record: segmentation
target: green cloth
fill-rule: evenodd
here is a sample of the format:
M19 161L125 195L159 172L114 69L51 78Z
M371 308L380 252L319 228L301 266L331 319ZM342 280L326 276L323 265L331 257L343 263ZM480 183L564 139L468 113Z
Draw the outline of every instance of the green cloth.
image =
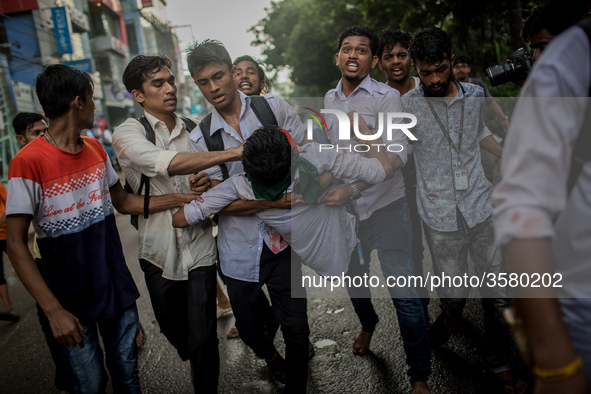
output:
M302 157L297 153L292 154L292 168L299 168L299 185L296 186L297 190L296 193L301 194L304 201L309 205L316 205L320 187L320 179L318 173L318 169L310 162L306 159Z
M275 184L269 185L263 185L254 181L246 173L247 179L251 182L255 198L260 199L269 200L273 201L278 199L285 191L291 183L291 171L289 171L282 180Z
M276 200L284 193L291 183L292 173L291 169L299 169L300 182L296 187L296 193L301 194L303 199L308 205L316 205L320 187L320 180L317 168L305 158L301 157L297 152L292 155L292 166L283 179L276 183L271 185L262 185L251 180L248 174L246 174L252 185L254 194L257 199L271 200L272 201Z

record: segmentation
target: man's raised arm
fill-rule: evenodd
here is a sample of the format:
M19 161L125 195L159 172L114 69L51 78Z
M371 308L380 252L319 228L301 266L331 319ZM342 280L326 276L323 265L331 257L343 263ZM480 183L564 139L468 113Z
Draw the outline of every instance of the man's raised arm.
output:
M242 157L242 145L238 148L229 148L223 151L204 152L198 153L181 152L177 153L171 161L168 167L168 172L169 176L192 174L223 163L233 161L239 161Z
M113 144L121 164L140 172L150 178L160 175L168 178L177 175L184 175L193 174L225 162L242 160L242 147L228 149L224 151L192 153L167 150L158 147L146 139L145 131L132 121L128 121L118 127L113 136Z

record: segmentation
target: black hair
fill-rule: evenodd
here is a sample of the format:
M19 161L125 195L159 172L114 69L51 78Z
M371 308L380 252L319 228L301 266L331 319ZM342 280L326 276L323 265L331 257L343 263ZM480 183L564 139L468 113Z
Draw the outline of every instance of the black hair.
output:
M12 124L14 130L17 135L26 136L26 132L29 128L33 127L35 123L41 120L45 121L47 123L46 117L38 113L19 113L13 120Z
M245 171L252 181L265 185L272 185L281 181L290 170L292 149L287 138L277 126L269 125L264 125L253 133L244 144L242 163Z
M589 0L583 0L571 1L569 5L565 5L563 0L559 1L551 1L543 5L536 7L524 22L521 35L526 42L530 42L530 36L534 35L544 29L547 29L552 36L556 36L583 18L584 13L591 4Z
M382 33L379 37L377 53L376 54L380 60L384 51L390 52L394 46L399 45L408 50L411 38L409 34L405 32L399 31L387 30L382 32Z
M233 66L231 58L227 50L221 42L216 40L207 39L203 41L195 44L187 50L187 57L188 69L193 77L194 71L199 72L207 65L211 63L226 64L231 72Z
M47 118L52 119L56 119L62 117L69 111L71 101L79 96L84 103L86 100L86 95L93 92L94 85L92 80L88 73L79 70L72 67L61 64L52 64L45 67L41 73L37 75L36 82L36 90L39 101Z
M440 62L446 59L450 59L452 55L451 42L447 34L442 30L435 27L421 29L415 33L410 43L409 50L410 55L413 62L415 65L417 60L424 61L431 65L432 64Z
M345 38L352 36L363 36L368 38L370 42L370 48L372 56L376 55L378 47L378 37L376 33L367 27L358 25L354 25L348 27L341 31L340 36L339 34L337 53L340 51L343 42Z
M459 55L461 56L456 56L454 59L453 66L457 65L458 64L462 64L464 63L468 65L469 66L471 66L471 59L467 56Z
M133 90L137 90L143 93L143 83L164 67L171 69L171 62L169 58L163 55L152 56L138 55L129 62L123 74L122 80L127 90L130 94Z
M256 65L255 66L257 70L259 79L261 81L265 81L265 73L263 68L260 63L250 56L249 55L245 55L239 57L234 60L233 65L234 66L243 61L247 61L251 62Z

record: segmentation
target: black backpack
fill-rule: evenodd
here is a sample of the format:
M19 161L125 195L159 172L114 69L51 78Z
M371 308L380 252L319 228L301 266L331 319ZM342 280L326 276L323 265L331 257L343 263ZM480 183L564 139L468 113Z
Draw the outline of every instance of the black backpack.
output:
M278 126L277 120L270 106L265 98L261 96L249 96L251 100L250 106L258 119L262 125L271 125ZM203 136L205 142L209 151L220 151L225 150L221 133L214 133L218 130L214 130L211 134L211 122L212 114L210 113L201 121L200 126ZM227 167L225 164L220 164L220 166L224 180L228 179L229 175Z
M250 96L251 100L251 107L258 119L263 125L268 124L278 126L278 123L274 114L266 99L260 96ZM200 124L204 139L209 151L218 151L225 150L221 133L215 133L212 137L211 132L211 113L204 118ZM136 194L141 195L142 187L144 190L144 220L149 217L150 180L146 175L142 174L137 192L132 189L127 179L124 186L125 191L130 194ZM144 127L146 134L146 139L155 145L155 134L148 120L144 117L140 117L138 120ZM187 117L180 116L181 120L185 123L187 130L192 130L198 125ZM223 179L229 178L228 168L223 162L220 166L222 171ZM138 228L138 219L139 215L131 215L130 221L133 227Z
M133 190L126 178L124 189L127 193L141 195L143 187L144 191L144 219L149 218L149 208L150 186L150 178L142 174L137 192ZM155 133L146 117L143 116L137 119L144 127L146 135L146 139L155 145ZM179 116L181 120L185 123L187 130L193 130L197 125L196 123L187 117ZM138 219L139 215L131 215L130 222L134 228L138 229Z

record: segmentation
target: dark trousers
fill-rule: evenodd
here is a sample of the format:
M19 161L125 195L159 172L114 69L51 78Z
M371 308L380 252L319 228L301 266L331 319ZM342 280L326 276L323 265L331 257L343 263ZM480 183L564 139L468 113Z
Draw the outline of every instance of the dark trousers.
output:
M468 252L472 259L476 276L481 277L486 273L498 276L501 273L506 273L505 265L501 251L494 245L494 223L491 215L486 220L469 229L462 217L458 231L442 232L430 228L425 224L432 250L435 273L440 276L444 273L451 277L462 276L468 273ZM509 306L509 301L506 288L499 286L490 286L485 285L479 288L484 314L484 321L487 350L486 357L491 370L509 365L509 356L508 345L510 341L510 334L502 312ZM460 320L471 289L463 286L455 287L448 284L437 289L443 306L447 308L453 318Z
M216 270L215 265L196 268L189 272L189 279L185 281L175 281L162 278L162 269L145 260L140 260L141 267L144 273L154 312L161 331L172 345L176 348L182 360L190 359L193 363L194 373L194 388L196 393L216 393L219 379L219 360L216 311Z
M237 328L243 341L260 357L267 359L273 358L276 350L274 344L265 336L263 326L264 322L259 310L259 293L263 285L267 285L274 313L280 323L286 347L287 381L287 392L305 393L307 388L309 330L306 311L307 303L306 298L292 298L292 288L291 281L292 275L297 278L301 277L301 261L291 261L291 248L287 248L278 254L274 254L265 244L261 256L259 282L248 282L226 277L228 293L233 309Z
M424 277L423 262L424 255L423 236L423 230L422 221L419 216L416 198L416 186L414 187L410 187L406 192L406 196L410 215L412 231L412 255L414 271L414 275L419 275ZM426 311L429 304L430 298L428 290L426 287L417 287L418 294L421 299L424 308Z
M275 315L268 299L261 287L257 300L257 313L262 319L265 327L272 327L277 323L277 319ZM218 274L225 285L227 285L227 277L223 274L219 260L219 251L218 253L218 262L216 265Z
M403 276L407 278L414 275L414 270L411 252L412 236L410 216L405 197L403 197L377 210L368 218L360 222L358 234L366 262L361 266L357 253L353 252L351 258L347 275L362 277L369 274L370 255L372 250L377 249L381 267L385 278ZM430 358L430 353L423 306L419 297L416 287L409 285L405 287L389 287L388 289L395 307L408 364L410 367L407 373L412 383L419 381L426 381L431 371ZM348 287L348 292L355 311L359 318L364 331L372 333L379 320L371 301L371 288L363 286L358 287Z

